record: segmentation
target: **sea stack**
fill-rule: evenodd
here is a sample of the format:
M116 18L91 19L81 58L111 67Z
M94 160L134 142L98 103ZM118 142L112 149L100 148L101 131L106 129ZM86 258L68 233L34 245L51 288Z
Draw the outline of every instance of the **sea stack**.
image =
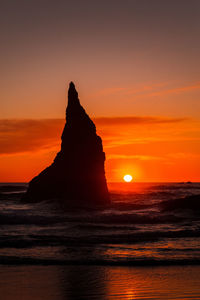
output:
M60 200L68 206L76 208L89 207L94 207L104 206L109 204L109 194L106 181L104 165L105 159L105 153L103 152L102 141L100 137L96 133L96 128L93 122L86 113L83 107L81 106L75 86L72 81L69 86L68 95L68 105L66 111L66 123L61 138L62 139L60 152L58 152L52 164L31 180L27 191L24 197L25 200L33 202L37 202L43 200L53 200L58 201Z

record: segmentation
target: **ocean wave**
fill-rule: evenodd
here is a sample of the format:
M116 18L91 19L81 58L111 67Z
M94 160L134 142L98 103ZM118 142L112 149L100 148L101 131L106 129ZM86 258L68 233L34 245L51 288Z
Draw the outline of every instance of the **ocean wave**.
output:
M128 233L122 232L109 232L102 234L102 232L98 233L84 234L82 233L76 234L76 232L72 230L68 234L61 231L60 235L58 234L55 235L51 234L28 234L27 237L19 236L21 235L15 236L16 235L11 236L1 235L0 244L0 248L26 248L56 246L62 246L79 247L87 245L112 245L127 244L150 243L161 241L168 239L199 238L200 236L200 229L196 230L182 229L184 230L170 231L139 231L133 232L129 231Z
M0 184L0 192L10 192L25 191L27 189L27 185L25 184L18 184L14 185L13 183L13 185L9 184Z
M175 184L157 185L146 190L138 189L142 192L111 193L112 205L108 208L95 211L83 210L71 210L67 207L63 207L58 203L51 201L44 201L37 203L23 203L20 199L26 185L20 186L17 191L14 184L9 188L0 186L0 207L1 211L0 222L0 264L61 264L122 265L144 265L199 264L199 251L200 223L199 219L200 195L198 190L200 184Z
M170 259L166 260L158 259L116 259L118 260L113 259L109 260L104 259L84 260L83 259L79 260L69 259L71 260L59 259L43 259L27 257L5 256L0 256L0 265L88 265L111 266L158 266L181 265L200 265L200 259Z
M60 215L47 215L41 214L41 215L30 213L26 211L19 212L15 212L9 213L1 212L0 225L22 225L26 224L28 225L32 224L39 225L46 225L60 223L67 223L65 222L75 223L76 222L80 224L82 223L100 224L108 224L113 225L128 224L132 225L137 224L158 224L179 223L185 221L184 215L182 216L171 214L166 214L162 215L158 214L152 214L146 213L139 214L132 212L127 212L119 213L111 212L104 214L96 213L88 215L89 214L84 214L78 215L71 213Z
M193 212L198 213L200 212L200 194L196 195L187 196L183 198L176 199L172 199L165 201L161 202L160 205L162 211L166 211L185 210L189 210Z
M9 213L11 214L5 213L1 213L0 224L3 225L40 225L45 226L43 225L49 226L47 225L63 222L65 221L65 217L59 216L46 216L42 215L24 214L19 214Z
M20 191L18 192L8 192L10 193L4 192L0 192L0 200L4 200L2 201L6 200L7 202L7 200L10 201L8 200L14 201L12 200L16 201L20 201L18 200L21 199L24 194L25 193Z
M178 183L168 183L152 185L151 188L151 190L159 190L163 191L168 190L168 191L179 190L198 190L200 189L200 185L199 182L182 182Z

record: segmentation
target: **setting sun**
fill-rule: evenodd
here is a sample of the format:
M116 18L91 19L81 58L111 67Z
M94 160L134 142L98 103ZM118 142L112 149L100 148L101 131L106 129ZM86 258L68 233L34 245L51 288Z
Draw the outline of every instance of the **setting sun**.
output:
M132 176L130 175L125 175L123 178L125 182L131 182L132 180Z

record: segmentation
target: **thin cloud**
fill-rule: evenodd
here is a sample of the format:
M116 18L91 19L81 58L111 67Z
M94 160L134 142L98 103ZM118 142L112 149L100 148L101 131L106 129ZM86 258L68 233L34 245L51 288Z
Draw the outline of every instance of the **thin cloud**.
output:
M168 118L152 117L144 116L146 117L128 116L126 117L102 117L94 118L95 123L98 125L121 125L134 124L132 125L139 124L155 124L172 123L176 123L183 122L189 119L185 118Z
M126 95L136 95L145 94L149 92L151 92L160 88L161 88L165 87L169 85L169 82L163 82L159 83L155 83L144 85L124 87L116 87L106 88L101 90L94 94L92 95L95 96L106 96L119 94Z
M58 145L63 125L64 125L64 120L56 119L44 119L42 120L0 120L0 154L8 154L38 151L42 149L46 149L54 147Z
M139 86L131 87L115 87L102 90L98 92L99 93L94 96L109 96L113 94L114 95L120 95L124 97L129 96L141 97L145 97L164 96L170 94L178 94L191 91L200 89L200 82L195 82L185 85L181 86L171 87L174 85L173 82L164 82L162 83L156 83L142 86L138 87Z
M20 119L16 120L0 120L0 155L19 153L40 151L46 149L50 149L55 148L59 150L60 144L60 139L62 131L64 126L65 120L63 119L40 119L36 120L28 119ZM147 117L140 117L130 116L128 117L98 117L93 119L99 130L106 127L107 130L102 129L102 137L105 138L105 143L107 147L112 146L113 142L116 144L115 135L117 135L117 140L121 140L120 137L120 132L113 134L112 130L109 131L109 128L116 128L116 126L129 125L157 124L185 122L184 121L188 120L183 118L169 118ZM131 141L123 141L123 143L127 142L129 143Z
M124 159L128 160L126 159L142 160L163 160L163 158L161 157L156 156L142 155L131 155L115 154L109 154L111 155L107 155L107 159L118 159L116 160L120 159Z
M149 94L149 96L163 96L169 94L179 94L181 93L190 91L200 89L200 82L196 82L198 83L195 83L191 85L179 87L174 88L158 91L152 92L154 93Z

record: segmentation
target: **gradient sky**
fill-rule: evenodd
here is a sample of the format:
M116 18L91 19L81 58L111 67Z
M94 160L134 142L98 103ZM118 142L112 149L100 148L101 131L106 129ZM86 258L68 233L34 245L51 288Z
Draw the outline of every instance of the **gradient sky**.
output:
M28 181L52 161L60 146L60 137L64 122L66 103L66 94L69 81L74 81L78 90L81 103L94 120L98 132L102 137L107 158L106 165L106 173L109 181L120 181L125 173L131 173L135 181L200 181L200 45L200 0L120 0L94 1L89 0L57 1L44 0L14 1L0 1L0 77L0 181Z

